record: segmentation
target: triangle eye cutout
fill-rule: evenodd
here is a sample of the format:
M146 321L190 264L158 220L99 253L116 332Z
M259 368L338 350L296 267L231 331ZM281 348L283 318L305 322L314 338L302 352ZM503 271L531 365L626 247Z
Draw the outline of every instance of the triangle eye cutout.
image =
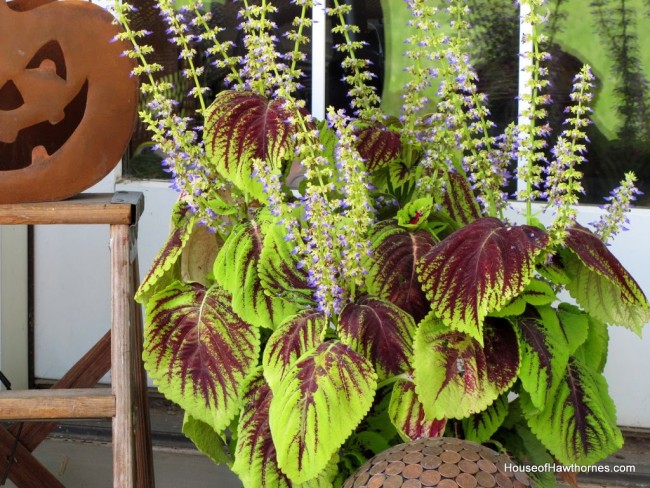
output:
M35 54L27 65L25 69L50 69L56 72L57 76L65 80L67 79L67 70L63 51L58 41L52 40L43 45Z
M9 111L14 110L23 105L24 101L18 89L12 80L8 80L0 89L0 111Z

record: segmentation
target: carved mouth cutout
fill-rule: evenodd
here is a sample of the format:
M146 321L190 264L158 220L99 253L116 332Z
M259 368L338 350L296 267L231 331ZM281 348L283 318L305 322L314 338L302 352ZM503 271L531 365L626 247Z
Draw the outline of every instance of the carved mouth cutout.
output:
M46 121L21 129L18 133L16 140L11 143L0 142L0 171L23 169L37 162L48 158L61 148L78 128L85 114L88 90L87 79L78 93L65 108L63 119L55 124ZM38 69L45 66L49 69L56 70L56 74L65 80L67 73L62 49L57 41L50 41L40 48L28 64L25 69ZM17 109L25 103L19 91L13 82L9 79L0 89L0 111L9 111Z

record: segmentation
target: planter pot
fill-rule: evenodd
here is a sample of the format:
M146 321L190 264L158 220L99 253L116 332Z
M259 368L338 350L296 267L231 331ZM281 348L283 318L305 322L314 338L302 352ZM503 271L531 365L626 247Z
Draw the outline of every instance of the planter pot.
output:
M500 487L521 488L533 486L532 482L527 475L513 468L514 464L508 456L496 452L482 445L460 439L444 438L426 438L398 445L379 454L366 463L343 484L344 488L417 488L428 487L451 488L485 488Z

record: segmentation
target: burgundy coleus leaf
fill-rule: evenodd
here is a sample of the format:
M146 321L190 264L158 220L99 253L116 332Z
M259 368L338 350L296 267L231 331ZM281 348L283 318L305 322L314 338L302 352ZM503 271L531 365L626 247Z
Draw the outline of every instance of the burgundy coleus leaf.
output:
M264 380L260 369L249 380L243 398L243 406L238 423L237 440L235 451L235 460L232 466L233 472L237 474L244 486L248 488L289 488L294 486L289 478L280 470L277 460L277 452L272 438L269 420L269 410L273 396L272 392L269 386ZM309 488L323 488L331 486L331 472L327 470L309 482Z
M345 307L339 317L338 330L341 341L348 345L371 361L380 379L400 374L410 368L410 361L412 354L412 343L415 330L415 323L410 315L391 303L375 298L366 296L361 298Z
M568 339L572 335L566 333L555 310L550 307L544 307L536 308L528 306L524 315L514 318L514 323L521 352L521 365L519 376L522 386L528 393L533 404L538 408L543 408L565 369L569 358L570 351Z
M204 140L211 163L219 173L241 189L248 192L258 199L266 198L262 186L254 177L253 163L255 159L261 160L270 167L279 168L283 160L293 155L293 139L296 129L291 120L295 119L296 114L289 110L284 100L280 98L270 100L260 95L250 92L239 92L227 90L219 93L209 108L205 119Z
M530 428L557 460L566 465L588 465L596 463L620 449L623 443L623 437L617 425L615 405L609 394L605 378L575 357L570 357L559 385L553 391L547 402L541 410L532 405L527 395L522 395L522 408Z
M300 267L300 255L292 251L294 246L287 239L288 231L285 226L278 224L270 224L265 227L265 236L259 258L258 271L263 288L270 296L282 298L292 303L303 306L313 305L313 290L309 285L309 279L306 267Z
M409 379L400 379L394 385L390 401L388 413L392 423L402 438L405 442L422 438L439 437L443 435L446 425L446 419L441 419L427 420L423 406L418 397L415 391L415 384Z
M299 308L297 304L267 292L259 272L265 254L264 247L269 242L265 238L266 228L277 224L254 219L234 228L219 252L213 266L213 274L217 282L232 295L232 309L245 320L253 325L269 328L275 328L289 316L295 314Z
M275 390L269 411L272 436L276 447L279 466L293 483L301 483L312 479L324 470L333 457L371 408L377 384L377 378L371 363L348 346L338 341L327 341L303 356L287 373Z
M641 330L650 319L650 306L645 295L635 280L599 238L583 226L577 224L569 230L565 243L566 247L570 252L564 254L563 258L566 270L571 279L566 287L570 293L585 310L597 319L609 324L625 326L640 335Z
M481 218L481 210L474 194L469 185L468 179L456 172L449 172L447 175L447 183L443 200L443 207L451 218L463 226Z
M548 235L538 228L530 226L507 226L496 218L483 217L456 231L433 248L417 262L417 273L425 294L431 303L434 313L451 329L467 333L481 344L483 340L482 323L487 314L501 308L524 289L533 276L536 257L548 242Z
M156 256L147 274L142 281L135 295L135 300L139 303L144 305L152 295L169 285L173 281L179 278L180 273L176 269L179 263L181 254L189 239L196 220L189 212L189 206L183 202L178 202L172 212L172 228L167 240Z
M287 371L291 369L302 355L315 348L323 342L322 337L329 324L327 316L323 313L313 310L305 310L288 319L276 329L270 337L264 349L263 357L264 375L272 389L276 389L278 385L285 375Z
M462 425L465 439L481 444L488 442L503 423L507 416L509 409L508 393L504 393L497 398L487 409L462 420L461 425Z
M397 225L395 221L385 221L376 226L371 238L373 253L373 257L368 267L368 272L366 283L369 293L389 301L413 316L417 323L430 311L430 304L423 291L416 273L416 262L434 248L436 241L430 232L423 230L410 231Z
M487 318L484 329L484 346L470 336L461 332L451 330L439 320L430 315L422 321L416 333L414 344L414 379L416 391L425 411L427 419L454 418L463 418L482 411L494 402L499 396L510 388L517 378L520 365L520 357L516 334L508 321L504 319Z
M206 288L199 284L184 284L177 282L153 296L146 309L145 334L143 359L147 370L161 392L195 418L210 425L219 433L226 428L239 409L242 384L258 362L260 345L259 330L243 321L231 308L229 295L219 287Z
M357 139L356 148L361 156L365 161L366 168L371 172L386 166L399 157L401 152L402 146L401 138L399 134L390 130L384 125L378 123L362 129L356 132Z

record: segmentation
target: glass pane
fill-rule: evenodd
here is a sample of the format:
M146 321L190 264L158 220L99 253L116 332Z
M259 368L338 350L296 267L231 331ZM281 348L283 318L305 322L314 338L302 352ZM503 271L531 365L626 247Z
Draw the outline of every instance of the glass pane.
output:
M589 129L588 162L583 165L585 176L583 183L586 191L585 202L600 202L619 182L626 171L634 171L639 179L638 186L645 194L636 202L648 206L650 189L650 123L648 81L650 70L650 31L647 27L650 4L645 0L555 0L551 5L551 20L546 26L552 60L554 110L553 115L559 119L563 115L559 112L567 103L572 77L584 63L590 65L596 78L596 97L593 117L594 123Z
M647 204L650 200L650 167L647 163L650 152L650 126L648 90L648 76L650 68L650 29L643 28L650 14L650 3L645 0L550 0L546 6L548 17L543 29L549 41L542 48L552 55L548 64L550 83L548 90L552 101L547 108L552 132L547 141L547 154L550 159L550 151L562 130L574 77L585 63L591 66L597 79L593 117L594 123L588 129L588 161L582 165L585 194L580 200L584 203L600 203L619 182L626 171L634 171L639 179L638 185L646 195L638 199L637 204ZM500 134L506 126L517 119L517 99L519 64L519 9L511 0L468 0L472 29L469 35L472 45L472 59L479 78L478 89L487 94L492 119L496 124L495 133ZM388 112L397 116L401 103L400 92L408 76L403 70L408 61L403 57L405 36L410 34L405 26L410 13L404 3L384 0L386 50L386 80L383 95L383 107ZM440 24L444 30L450 20L441 15ZM431 97L435 97L436 87L429 89ZM442 11L446 2L438 1Z

